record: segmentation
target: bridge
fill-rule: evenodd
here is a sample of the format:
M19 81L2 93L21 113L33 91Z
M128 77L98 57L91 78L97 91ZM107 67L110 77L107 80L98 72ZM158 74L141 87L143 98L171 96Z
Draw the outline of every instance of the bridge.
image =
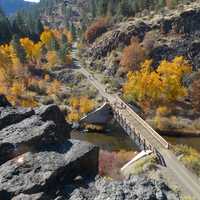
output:
M185 193L191 195L192 199L200 200L200 182L197 177L193 174L179 162L177 158L170 149L170 144L154 130L138 115L134 111L133 109L116 94L109 94L107 91L106 86L102 84L100 80L96 76L92 75L89 71L82 67L80 63L77 57L76 43L73 50L72 55L74 59L74 63L78 68L79 72L83 74L87 79L99 92L105 100L112 108L114 116L117 121L129 136L133 139L138 141L144 149L148 150L152 150L157 155L160 160L161 164L166 167L166 173L170 175L170 177Z

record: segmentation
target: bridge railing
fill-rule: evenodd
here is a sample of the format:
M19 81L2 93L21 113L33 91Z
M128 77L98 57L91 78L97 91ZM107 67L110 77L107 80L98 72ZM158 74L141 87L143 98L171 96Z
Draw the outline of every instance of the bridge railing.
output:
M139 115L135 113L133 109L118 96L117 96L120 101L120 102L124 104L128 110L141 125L150 133L151 133L152 136L161 144L166 148L169 149L170 145L167 141L156 132L149 124L142 119Z

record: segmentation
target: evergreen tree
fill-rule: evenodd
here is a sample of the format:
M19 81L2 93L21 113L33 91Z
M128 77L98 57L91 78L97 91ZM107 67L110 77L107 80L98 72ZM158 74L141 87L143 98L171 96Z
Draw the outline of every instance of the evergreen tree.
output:
M59 49L59 45L56 39L53 37L51 40L50 45L50 49L54 51L58 51Z
M24 49L21 45L19 39L20 38L16 35L13 35L13 39L12 39L11 43L14 49L17 56L22 64L25 64L26 62L26 54Z
M6 17L4 13L1 9L0 7L0 44L7 43L10 41L12 33L11 30L11 26L9 21Z
M66 61L66 56L68 52L68 46L66 42L65 44L63 44L59 51L59 57L62 63L64 64Z

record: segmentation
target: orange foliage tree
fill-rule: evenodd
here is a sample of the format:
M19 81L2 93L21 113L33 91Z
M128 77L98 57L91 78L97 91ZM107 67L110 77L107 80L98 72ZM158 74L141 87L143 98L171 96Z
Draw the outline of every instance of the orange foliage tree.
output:
M130 45L123 50L120 62L120 65L126 69L127 70L132 70L130 71L138 70L140 65L145 59L145 51L140 45L138 41L134 40Z
M200 111L200 79L196 80L192 83L190 95L192 100L193 108L194 106L195 110Z
M47 55L46 56L47 60L48 64L47 62L47 67L50 68L54 67L55 65L59 63L59 59L56 51L48 51Z
M98 37L103 34L103 33L107 31L108 23L108 18L104 17L103 17L99 19L90 25L87 29L85 33L85 38L88 43L93 43L97 37Z
M61 81L55 80L50 84L50 85L47 90L47 94L50 95L55 95L59 93L61 89L61 85L62 86L60 82Z

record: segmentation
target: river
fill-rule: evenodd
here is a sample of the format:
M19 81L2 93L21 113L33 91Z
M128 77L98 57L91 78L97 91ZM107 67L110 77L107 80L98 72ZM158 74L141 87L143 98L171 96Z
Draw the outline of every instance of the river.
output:
M173 145L182 144L189 146L199 151L200 153L200 137L165 137L165 138L169 143Z
M101 133L97 132L81 132L74 130L71 133L71 138L73 139L77 139L87 141L100 147L101 149L109 151L118 151L123 150L130 151L137 151L139 150L137 146L123 130L118 124L118 123L113 121L108 124L107 131ZM174 145L177 144L182 144L187 145L199 151L200 153L200 137L165 137L165 138L169 143Z
M87 141L98 146L103 150L112 151L118 151L122 150L129 151L137 151L139 150L135 143L130 139L119 125L115 122L110 122L107 127L107 131L101 133L97 132L81 132L74 130L71 133L71 138L73 139L77 139Z

